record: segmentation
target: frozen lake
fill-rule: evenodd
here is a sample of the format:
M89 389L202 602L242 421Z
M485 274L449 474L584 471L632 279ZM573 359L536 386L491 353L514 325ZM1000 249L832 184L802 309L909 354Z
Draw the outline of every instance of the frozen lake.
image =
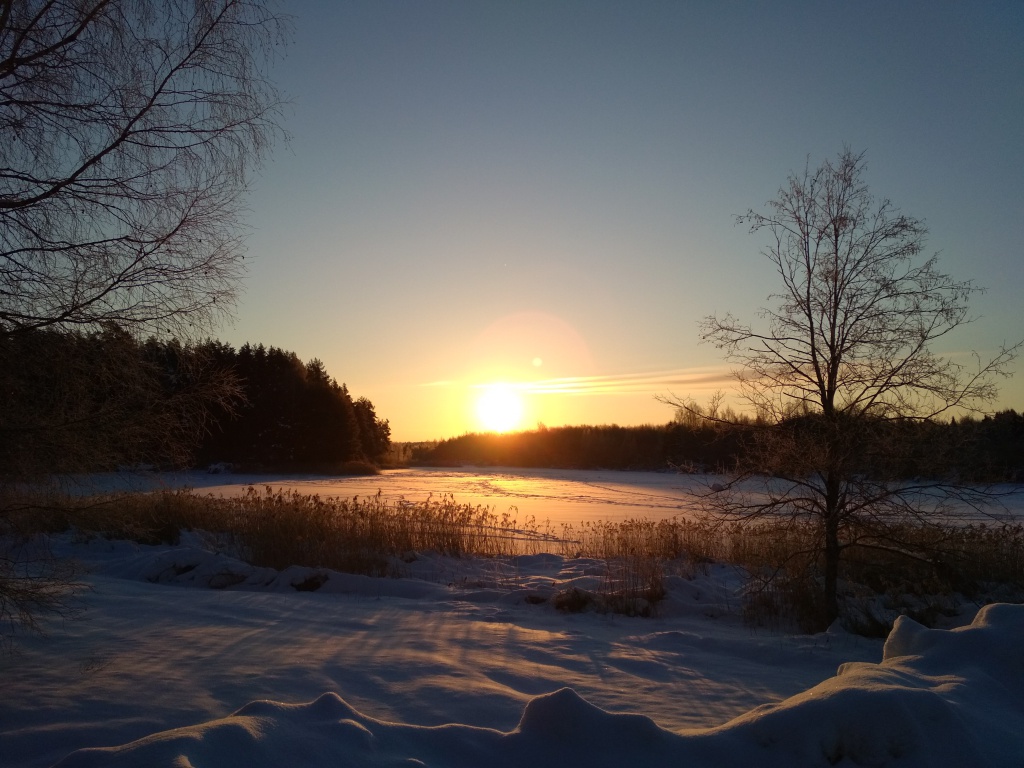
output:
M550 522L553 526L597 519L619 521L634 518L663 519L688 514L694 510L693 491L700 491L711 477L647 472L496 468L412 468L387 470L376 476L360 476L211 474L200 472L102 476L104 488L126 488L142 490L186 487L220 496L242 495L248 487L282 489L329 497L373 496L379 493L388 499L418 502L448 494L458 502L491 507L497 515L509 511L522 523L532 516L539 523Z
M643 518L655 520L689 516L697 510L695 495L720 479L714 476L650 472L462 467L458 468L415 468L386 470L376 476L340 476L272 474L211 474L204 472L128 474L93 476L88 480L106 489L154 490L160 488L192 488L198 492L230 497L240 495L249 487L291 490L326 497L381 496L415 503L449 494L458 502L489 507L499 515L509 511L522 524L532 517L539 524L550 523L555 530L564 523L575 524L590 520L618 521ZM1024 518L1024 486L1000 486L1001 490L1015 492L1002 500L1004 509L992 508L993 516ZM988 522L992 518L972 511L961 518Z

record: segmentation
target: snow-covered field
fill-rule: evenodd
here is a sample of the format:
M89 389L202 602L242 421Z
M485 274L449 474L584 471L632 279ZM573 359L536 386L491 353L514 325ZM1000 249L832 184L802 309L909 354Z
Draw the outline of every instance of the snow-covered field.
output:
M317 592L298 592L294 586L309 581L311 569L259 570L213 552L200 535L187 535L175 549L106 541L60 542L64 553L77 556L89 570L82 618L50 627L46 637L23 637L14 656L0 658L0 766L133 766L656 766L1023 766L1024 757L1024 606L990 605L956 629L928 630L902 618L885 644L835 631L809 637L749 628L738 618L737 574L722 566L690 579L672 577L659 617L646 619L592 613L564 614L552 607L552 594L571 585L594 586L601 564L549 555L524 556L504 563L447 560L424 554L407 566L407 579L376 579L331 573ZM503 473L487 478L445 471L444 482L461 502L473 488L500 488L500 497L481 496L481 504L529 506L529 515L550 508L606 518L638 516L638 509L679 511L676 486L689 480L665 474L650 482L620 473L602 473L580 486L556 473L540 473L532 486L527 473ZM393 494L416 500L425 482L413 471L363 479L281 478L281 484L327 495ZM224 476L205 476L205 483L231 493Z

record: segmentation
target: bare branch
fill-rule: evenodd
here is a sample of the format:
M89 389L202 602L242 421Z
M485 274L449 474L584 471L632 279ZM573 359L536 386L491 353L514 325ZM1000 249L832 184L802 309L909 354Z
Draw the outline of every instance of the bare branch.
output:
M921 525L996 513L1003 490L975 487L945 479L907 482L891 467L903 441L901 425L923 423L953 412L980 412L996 398L995 379L1007 375L1023 344L1003 345L994 356L969 369L932 351L932 345L971 321L967 302L981 291L969 281L958 281L939 271L935 257L919 261L927 232L923 223L901 213L887 200L874 199L863 181L864 155L846 149L834 160L792 176L763 212L749 211L736 219L753 233L768 233L768 245L762 254L773 263L782 285L756 327L729 315L705 317L700 327L701 339L718 347L735 366L740 392L754 406L762 421L744 426L750 434L735 478L699 497L709 518L750 523L768 520L817 525L824 561L825 624L838 615L837 588L841 552L852 546L886 547L894 524L910 521ZM696 404L675 400L694 417L709 418Z
M261 71L260 61L282 43L288 26L260 0L97 0L87 3L32 0L5 6L0 33L0 191L0 333L47 327L93 327L100 322L114 322L142 333L168 333L196 337L231 309L242 268L241 198L275 134L281 99Z

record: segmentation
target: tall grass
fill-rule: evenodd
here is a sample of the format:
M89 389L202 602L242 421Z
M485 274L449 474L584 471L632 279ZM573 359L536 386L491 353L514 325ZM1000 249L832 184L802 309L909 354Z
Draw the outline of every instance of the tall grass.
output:
M904 614L931 626L943 615L954 614L956 598L982 603L997 600L1024 601L1024 524L978 525L924 524L919 521L899 521L847 533L840 565L840 600L845 604L844 617L847 628L862 634L886 636L892 621L879 616ZM823 609L824 560L819 546L823 536L811 525L796 525L789 520L765 521L755 524L722 526L718 531L726 550L724 560L742 566L747 577L744 589L744 615L751 623L772 625L790 619L806 630L820 625Z
M656 612L668 574L692 578L706 572L710 563L730 563L745 572L744 611L751 623L769 623L790 619L811 626L820 608L822 562L814 529L784 521L723 525L683 519L661 520L593 521L563 526L559 535L532 519L518 522L514 509L498 515L490 507L461 504L448 494L415 503L381 497L324 498L268 488L250 488L239 498L205 496L183 491L83 499L24 499L4 505L0 533L24 537L73 528L82 534L134 539L145 543L174 542L182 528L209 531L224 550L255 565L280 569L296 565L375 575L401 575L402 562L426 550L453 557L507 558L541 551L601 560L605 568L597 595L570 594L561 602L568 607L594 605L607 610L644 615ZM897 608L911 595L960 593L970 599L1019 599L1024 593L1024 526L926 526L909 523L855 536L843 555L841 576L845 601L883 598ZM885 627L859 627L865 631L885 631ZM929 621L928 607L916 618Z
M431 497L420 503L390 500L381 496L342 498L324 498L266 487L262 492L250 486L240 498L203 497L184 491L122 497L121 504L132 511L127 515L154 530L200 529L218 535L226 548L252 564L280 569L293 565L319 567L371 575L393 575L394 559L422 550L454 557L470 556L499 557L536 549L541 534L531 520L522 526L509 512L498 516L488 507L457 503L452 496Z
M603 561L605 569L595 602L601 608L630 615L650 615L656 612L658 604L666 594L664 579L670 573L692 577L721 555L721 546L705 524L689 520L667 520L632 519L620 522L587 521L577 525L563 524L559 545L561 554L570 558L587 557Z

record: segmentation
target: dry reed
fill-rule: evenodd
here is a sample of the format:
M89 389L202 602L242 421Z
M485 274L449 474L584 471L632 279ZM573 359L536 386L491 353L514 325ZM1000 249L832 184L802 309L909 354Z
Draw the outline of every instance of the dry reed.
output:
M572 595L566 602L634 614L652 614L664 594L666 574L695 578L713 562L730 563L746 572L745 611L751 622L766 623L781 617L814 617L821 576L821 559L814 530L785 521L724 525L692 520L591 521L563 527L559 536L531 518L521 523L513 510L498 515L489 507L460 504L449 494L415 503L381 497L323 498L265 487L262 492L250 487L240 498L223 498L183 491L70 499L8 499L1 517L4 535L56 532L72 527L81 534L133 539L147 543L174 542L182 528L211 532L227 551L255 565L283 568L297 565L376 575L400 575L401 562L418 552L432 551L445 556L504 558L541 551L603 560L605 573L593 601ZM998 586L1003 597L1021 595L1024 588L1024 526L929 526L908 523L857 535L843 556L841 573L848 597L858 594L886 595L896 600L904 593L959 593L981 601Z

